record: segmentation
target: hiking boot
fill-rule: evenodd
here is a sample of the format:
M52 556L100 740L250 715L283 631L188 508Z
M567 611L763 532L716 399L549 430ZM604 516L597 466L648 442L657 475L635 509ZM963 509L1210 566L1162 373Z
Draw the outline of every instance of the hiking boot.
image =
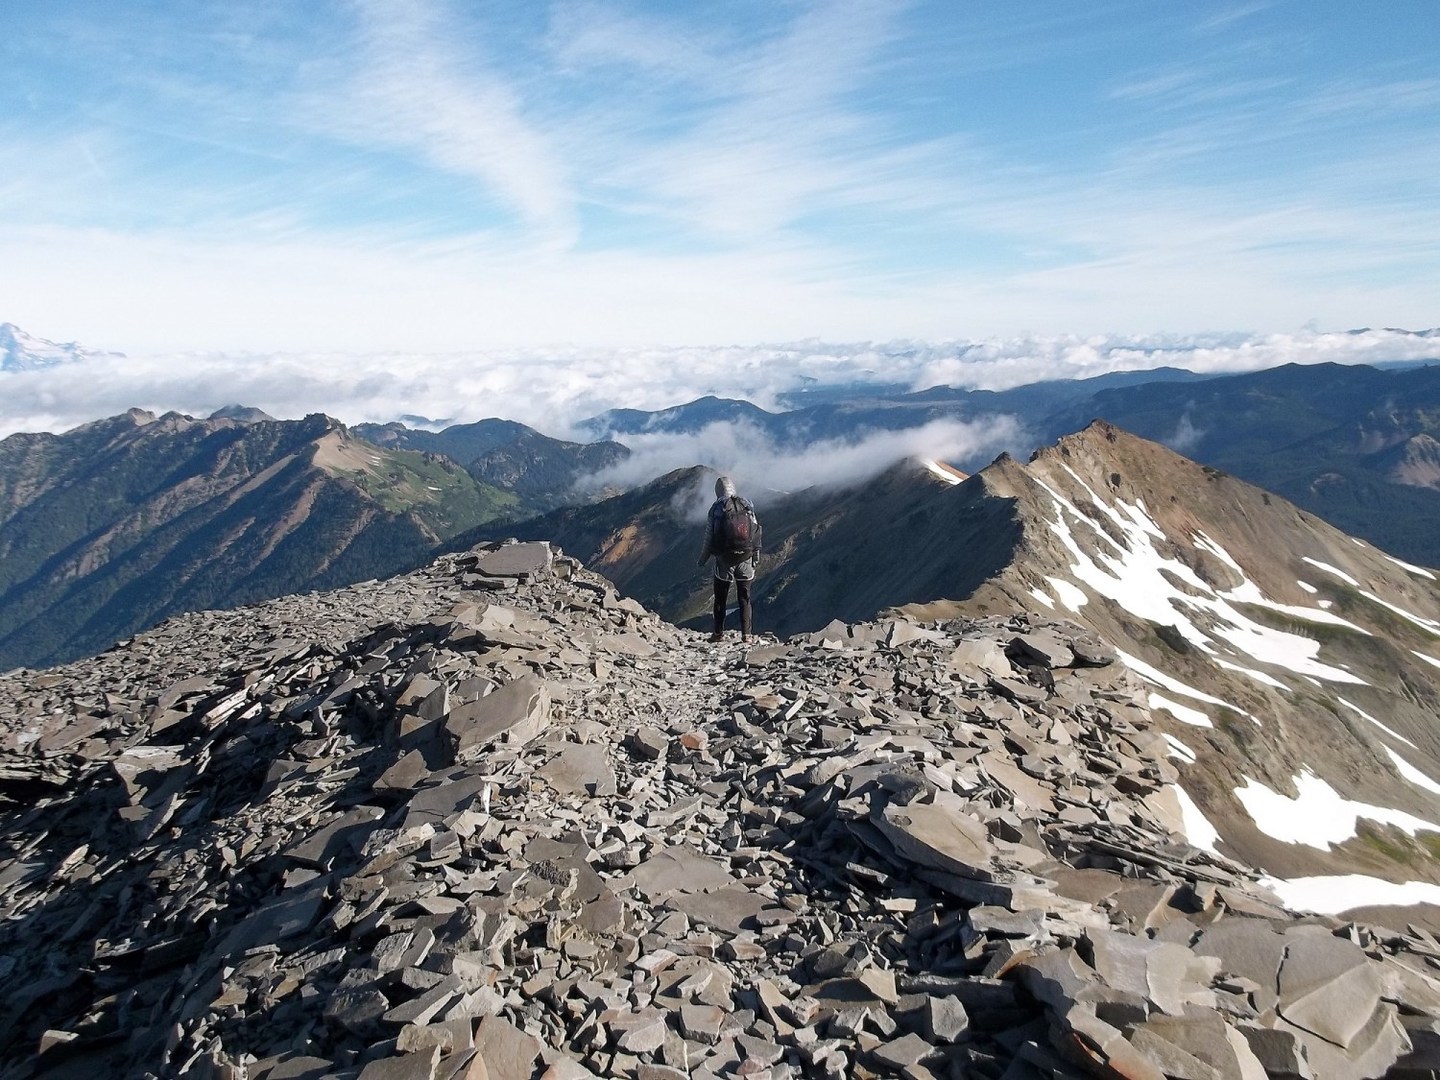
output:
M723 633L719 631L715 631L709 636L708 641L714 643L719 642L723 640Z
M742 644L750 642L751 638L751 634L747 633L742 633L740 639Z

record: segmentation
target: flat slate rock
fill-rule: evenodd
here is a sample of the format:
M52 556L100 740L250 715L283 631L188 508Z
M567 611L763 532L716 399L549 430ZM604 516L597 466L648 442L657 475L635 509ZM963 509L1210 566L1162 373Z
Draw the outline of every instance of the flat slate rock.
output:
M528 542L506 545L493 552L481 556L476 563L476 568L480 573L495 577L520 577L540 574L550 567L553 557L553 549L548 542Z
M984 826L976 820L949 807L922 803L912 803L905 806L887 804L880 813L871 815L872 824L894 845L896 853L904 858L941 871L966 877L988 876L994 853Z
M636 891L653 902L681 893L700 893L726 888L736 881L727 868L716 860L706 856L685 844L659 849L635 869L631 875Z

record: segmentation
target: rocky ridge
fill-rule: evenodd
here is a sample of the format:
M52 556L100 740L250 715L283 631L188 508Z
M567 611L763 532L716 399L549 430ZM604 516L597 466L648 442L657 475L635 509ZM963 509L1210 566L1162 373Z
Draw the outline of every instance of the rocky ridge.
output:
M1440 943L1421 929L1370 927L1285 912L1245 867L1190 845L1166 745L1145 708L1146 690L1103 642L1064 620L1008 614L922 626L903 617L719 649L660 620L543 543L450 554L419 573L230 612L185 616L81 665L0 676L0 975L10 988L0 1020L0 1069L14 1077L95 1076L450 1078L693 1077L1202 1077L1430 1075L1440 1064Z

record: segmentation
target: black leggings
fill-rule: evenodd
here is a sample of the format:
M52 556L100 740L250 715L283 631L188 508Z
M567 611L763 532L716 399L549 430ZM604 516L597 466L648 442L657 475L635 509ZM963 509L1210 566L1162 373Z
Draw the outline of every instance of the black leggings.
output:
M717 578L714 581L714 602L713 606L714 632L718 634L723 632L730 582ZM737 593L737 602L739 608L742 634L749 635L751 631L751 617L750 580L737 577L735 582Z

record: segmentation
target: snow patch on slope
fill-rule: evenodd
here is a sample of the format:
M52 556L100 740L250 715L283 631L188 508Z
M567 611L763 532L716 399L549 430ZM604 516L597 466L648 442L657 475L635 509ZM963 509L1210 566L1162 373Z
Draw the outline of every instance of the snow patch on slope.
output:
M1072 612L1078 612L1088 599L1084 592L1066 579L1051 576L1047 577L1047 581L1051 586L1060 602Z
M1351 586L1359 588L1360 583L1347 573L1331 565L1306 556L1302 560L1338 578Z
M1404 569L1411 573L1433 581L1436 580L1436 575L1429 570L1403 561L1388 555L1383 555L1387 560Z
M1305 877L1285 880L1266 876L1260 879L1260 884L1274 892L1290 909L1333 915L1358 907L1389 905L1440 904L1440 885L1417 881L1396 883L1365 875Z
M927 470L946 483L952 486L960 484L965 477L945 464L932 459L922 459L922 463Z
M1376 727L1397 740L1416 748L1414 743L1349 701L1342 697L1337 696L1336 700Z
M1280 604L1267 598L1245 575L1238 562L1218 542L1201 531L1192 542L1226 564L1242 577L1239 586L1220 593L1181 560L1163 555L1154 542L1168 539L1142 503L1115 498L1113 505L1099 496L1071 467L1063 467L1089 498L1088 513L1032 473L1032 479L1049 495L1058 512L1049 527L1073 559L1069 570L1078 581L1140 618L1161 626L1174 626L1181 637L1216 660L1219 642L1262 663L1330 682L1364 684L1364 680L1343 669L1317 660L1320 642L1304 635L1278 630L1255 621L1233 606L1238 603L1255 604L1295 617L1366 632L1322 609ZM1073 528L1086 527L1096 542L1093 554L1080 545ZM1120 540L1096 523L1094 511L1106 516ZM1211 630L1202 629L1195 617L1204 614ZM1260 676L1258 681L1276 685L1272 676ZM1242 666L1234 669L1253 677L1257 674Z
M1202 850L1218 855L1215 845L1221 838L1220 834L1205 816L1193 799L1178 785L1172 786L1180 806L1185 837L1194 846Z
M1213 723L1208 715L1202 711L1177 703L1155 692L1151 692L1148 697L1147 703L1150 710L1163 709L1169 712L1182 722L1193 726L1204 727L1214 727Z
M1411 764L1389 747L1384 747L1385 751L1389 755L1397 770L1405 779L1426 791L1436 794L1440 794L1440 785L1427 774Z
M1291 798L1247 777L1244 784L1232 790L1261 832L1284 843L1302 844L1323 850L1354 837L1361 818L1397 827L1412 835L1421 831L1440 832L1440 825L1401 811L1345 798L1324 780L1307 771L1303 771L1293 778L1298 796Z
M1218 705L1243 715L1250 716L1250 714L1229 702L1189 686L1149 665L1143 661L1121 650L1117 650L1117 657L1139 676L1175 693L1200 701Z
M1176 757L1188 764L1194 764L1198 759L1195 751L1182 741L1167 733L1161 732L1162 736L1171 747L1168 756Z

